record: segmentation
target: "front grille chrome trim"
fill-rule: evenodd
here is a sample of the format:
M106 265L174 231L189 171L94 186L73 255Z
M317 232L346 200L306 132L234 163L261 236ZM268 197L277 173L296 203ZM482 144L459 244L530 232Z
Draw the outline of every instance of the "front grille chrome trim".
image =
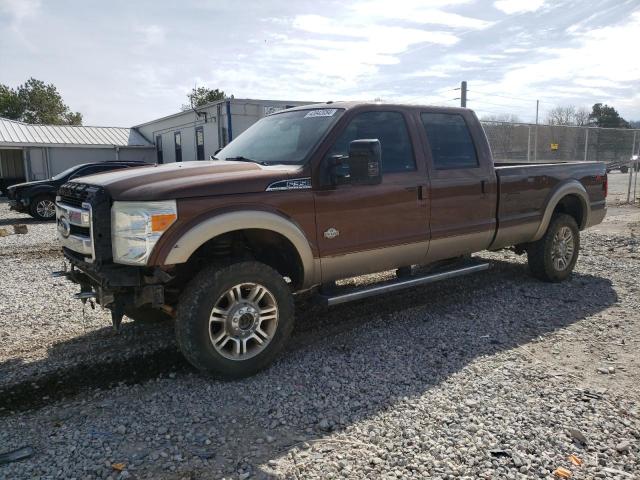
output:
M62 246L87 257L85 261L89 263L93 262L95 258L95 247L93 241L93 218L91 205L83 201L82 208L68 205L60 202L60 197L56 197L56 204L57 232L58 239ZM70 233L69 224L81 227L89 228L89 236ZM65 220L69 225L64 225Z
M85 207L90 205L86 203L83 203L83 208L79 208L75 207L62 203L61 204L58 199L56 203L56 207L66 214L66 218L68 219L70 224L82 227L91 228L91 209Z
M60 233L58 237L61 242L63 246L78 253L85 255L93 255L93 246L90 238L85 237L77 235L70 235L64 239Z

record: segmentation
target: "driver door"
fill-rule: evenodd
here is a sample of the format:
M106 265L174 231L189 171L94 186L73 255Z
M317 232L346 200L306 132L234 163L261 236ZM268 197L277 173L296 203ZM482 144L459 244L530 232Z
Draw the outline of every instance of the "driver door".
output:
M382 108L374 111L354 112L325 156L346 155L350 141L361 139L378 139L381 143L383 179L380 185L357 185L343 184L329 190L315 190L315 195L317 235L323 282L415 264L423 262L427 254L429 238L429 223L426 196L427 192L425 164L411 118L401 111L389 110ZM326 162L321 162L321 168L325 168Z

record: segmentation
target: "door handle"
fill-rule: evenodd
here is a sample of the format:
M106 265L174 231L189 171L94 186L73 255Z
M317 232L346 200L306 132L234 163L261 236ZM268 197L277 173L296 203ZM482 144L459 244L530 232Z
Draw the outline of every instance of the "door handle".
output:
M422 201L425 197L424 185L418 185L416 186L406 187L405 190L411 192L416 192L417 194L417 198Z
M487 183L487 181L486 180L482 180L481 183L481 191L484 195L485 194L487 193L487 187L486 189Z

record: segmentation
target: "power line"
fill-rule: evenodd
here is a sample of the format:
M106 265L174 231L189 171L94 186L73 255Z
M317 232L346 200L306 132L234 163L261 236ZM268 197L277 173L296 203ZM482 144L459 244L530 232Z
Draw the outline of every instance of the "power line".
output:
M515 106L511 105L508 105L496 103L489 102L484 100L480 100L468 99L468 101L478 102L482 104L486 104L491 105L508 108L512 108Z
M521 100L527 102L533 102L536 100L529 97L520 97L498 94L484 91L476 90L469 90L469 92L474 92L474 93L486 96L492 96L504 98L508 99ZM549 105L563 101L563 100L556 99L555 101L543 100L539 100L539 102Z

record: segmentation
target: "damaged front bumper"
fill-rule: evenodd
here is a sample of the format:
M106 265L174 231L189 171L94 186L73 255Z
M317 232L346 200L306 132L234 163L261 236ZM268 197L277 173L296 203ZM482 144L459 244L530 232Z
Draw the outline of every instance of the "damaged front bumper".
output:
M167 311L165 292L166 285L173 279L172 275L157 267L153 268L135 267L110 263L99 265L85 261L71 250L63 248L65 258L69 265L65 262L64 269L53 273L57 277L64 277L80 286L80 292L74 296L84 302L92 298L101 306L111 310L114 327L117 331L126 308L134 309L146 306Z

